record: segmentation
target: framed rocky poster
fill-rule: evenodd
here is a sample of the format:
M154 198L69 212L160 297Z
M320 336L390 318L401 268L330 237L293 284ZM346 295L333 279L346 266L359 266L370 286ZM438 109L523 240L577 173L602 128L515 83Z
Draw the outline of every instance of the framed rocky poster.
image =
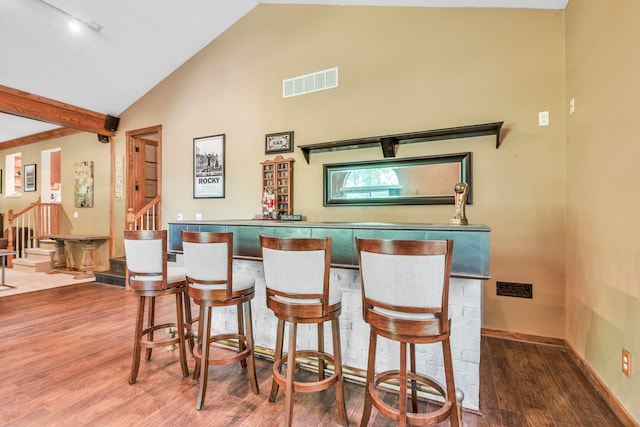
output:
M194 158L193 178L194 182L194 198L225 198L225 134L217 135L194 138L194 148L193 152Z

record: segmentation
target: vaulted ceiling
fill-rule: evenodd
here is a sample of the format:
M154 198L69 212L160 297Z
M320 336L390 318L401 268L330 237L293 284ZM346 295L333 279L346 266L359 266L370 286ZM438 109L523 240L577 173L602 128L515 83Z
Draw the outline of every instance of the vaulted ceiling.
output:
M193 0L180 2L165 0L0 0L0 147L5 148L81 130L109 135L113 133L103 129L106 115L117 116L158 83L255 7L262 3L377 6L452 7L490 7L564 9L569 0ZM79 27L75 33L68 26L72 21Z

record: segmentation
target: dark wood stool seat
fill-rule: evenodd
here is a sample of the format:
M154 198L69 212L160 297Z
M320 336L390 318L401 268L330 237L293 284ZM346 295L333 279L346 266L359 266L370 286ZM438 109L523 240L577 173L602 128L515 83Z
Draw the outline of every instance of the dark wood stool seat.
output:
M272 388L269 401L275 402L280 385L285 387L285 425L292 425L294 392L306 393L322 391L334 386L338 411L339 421L343 426L348 424L344 396L339 321L342 293L337 287L331 287L329 281L331 250L331 238L281 238L260 236L262 249L267 299L267 305L278 319L278 326L274 359ZM318 348L297 350L297 324L317 324ZM296 361L300 358L310 358L318 361L318 379L314 381L295 381ZM331 322L333 353L326 352L324 348L324 322ZM289 322L289 338L287 353L283 354L283 347L285 322ZM333 369L333 373L327 377L326 367ZM286 364L286 375L281 372Z
M199 232L181 231L188 293L199 306L198 327L198 342L192 352L196 362L193 379L199 378L199 391L195 407L200 410L205 401L208 379L208 367L230 364L240 362L243 369L248 368L249 380L253 393L259 394L254 357L254 346L251 307L250 303L255 295L255 280L252 276L232 272L233 251L233 233ZM237 306L237 333L226 333L211 335L212 308L226 306Z
M439 241L407 240L356 239L362 286L363 319L370 327L370 337L364 407L360 426L368 425L373 405L381 413L398 422L400 426L413 425L431 425L449 419L450 426L460 426L459 409L457 405L450 342L450 331L451 323L448 310L449 281L454 240ZM441 343L444 370L445 386L430 376L418 373L416 369L416 345ZM379 336L398 342L400 346L399 369L375 372L376 362L377 340ZM435 394L442 396L444 402L438 409L418 413L418 392L422 385ZM396 407L385 402L377 391L381 389L388 391L391 383L398 388L399 402ZM411 409L407 404L407 395L410 395ZM407 370L407 355L411 363Z
M189 300L186 296L186 285L184 269L177 267L167 267L167 230L151 231L132 231L126 230L124 234L124 239L129 285L139 298L137 310L132 368L129 380L130 385L137 381L142 348L146 349L145 359L150 361L153 348L168 347L178 345L181 368L184 376L189 376L187 361L185 340L190 337L191 312ZM159 324L155 324L155 312L156 298L174 294L176 302L176 321ZM166 338L158 338L156 333L165 330L171 331ZM146 311L146 325L145 322L145 307L149 301Z

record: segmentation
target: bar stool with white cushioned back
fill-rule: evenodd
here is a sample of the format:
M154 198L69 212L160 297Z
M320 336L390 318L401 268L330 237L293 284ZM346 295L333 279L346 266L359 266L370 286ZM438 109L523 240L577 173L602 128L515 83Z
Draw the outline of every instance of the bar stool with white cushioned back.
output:
M279 386L284 386L286 390L285 405L285 425L292 425L294 392L317 392L335 386L336 401L338 408L339 421L343 426L348 424L344 397L339 326L342 292L335 286L330 286L331 237L321 238L283 238L261 236L261 241L267 301L267 305L278 319L278 326L274 359L272 387L270 401L275 402ZM318 334L318 350L300 350L296 349L297 339L297 326L299 324L317 324ZM296 358L318 359L318 381L295 381ZM324 351L324 324L331 320L333 354ZM283 355L284 328L285 322L289 322L289 340L287 353ZM325 363L333 364L333 374L325 378ZM281 372L281 368L286 364L286 378Z
M226 365L239 361L244 369L248 365L250 386L255 395L259 393L254 358L254 346L251 309L250 303L255 294L255 278L246 274L232 272L233 253L233 232L192 232L182 231L181 235L189 296L199 305L198 342L193 352L196 363L194 378L199 374L199 392L195 407L200 410L205 400L208 380L208 365ZM238 333L219 334L211 336L211 321L212 307L237 306ZM211 345L230 343L237 340L238 350L217 346L216 352L212 352Z
M459 422L450 345L450 318L448 312L448 298L453 240L437 241L415 240L385 240L356 238L356 242L362 286L363 318L370 327L370 338L364 408L360 426L367 426L373 405L384 415L398 421L400 426L413 425L428 425L442 422L448 418L452 426L459 426ZM441 343L444 367L445 387L429 376L416 373L415 344L427 344ZM400 343L399 370L392 370L376 373L376 348L378 335ZM418 384L425 385L443 397L445 403L436 410L418 413L417 391ZM382 383L396 384L399 389L398 408L383 401L377 390ZM407 373L407 344L409 344L410 369ZM407 407L408 387L411 395L411 412Z
M124 230L124 244L129 284L139 298L135 334L133 361L129 383L134 384L137 379L142 347L146 348L146 360L150 360L153 348L163 347L178 344L180 362L184 376L189 376L186 355L185 337L190 336L184 331L190 329L191 317L189 300L186 296L185 271L179 267L167 267L167 230ZM176 304L176 321L155 325L155 313L156 297L175 294ZM154 333L163 329L169 329L176 332L166 339L158 340ZM147 324L144 323L145 301L149 301L149 306L147 310Z

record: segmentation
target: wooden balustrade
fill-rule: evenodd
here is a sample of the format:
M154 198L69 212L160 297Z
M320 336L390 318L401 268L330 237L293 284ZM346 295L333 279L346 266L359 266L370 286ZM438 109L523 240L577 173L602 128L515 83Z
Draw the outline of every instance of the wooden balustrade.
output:
M48 235L59 233L61 226L61 205L56 203L43 203L40 198L15 214L13 209L9 209L7 217L8 221L7 235L8 243L7 248L16 252L16 257L24 257L27 249L39 246L40 239ZM11 269L14 256L9 256L7 260L7 266Z
M138 213L134 213L132 208L128 209L126 217L126 230L158 230L161 223L161 197L157 196L141 209Z

